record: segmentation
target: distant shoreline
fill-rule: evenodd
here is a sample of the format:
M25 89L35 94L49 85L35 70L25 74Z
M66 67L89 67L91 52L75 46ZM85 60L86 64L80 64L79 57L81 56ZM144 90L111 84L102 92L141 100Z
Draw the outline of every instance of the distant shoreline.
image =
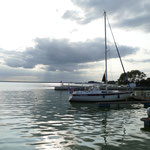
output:
M1 82L3 82L8 83L6 82L15 83L60 83L62 82L55 82L41 81L0 81ZM150 87L135 87L134 90L150 90ZM87 82L64 82L62 83L67 83L78 84L91 84ZM127 88L124 87L118 87L120 88L116 88L116 90L123 90ZM114 88L109 87L109 90L114 90Z
M50 82L46 81L0 81L1 82L13 82L26 83L62 83L60 82L54 82L48 81ZM83 84L81 83L86 84L89 82L62 82L65 83L70 83Z
M50 82L38 81L0 81L1 82L14 82L27 83L58 83L56 82Z

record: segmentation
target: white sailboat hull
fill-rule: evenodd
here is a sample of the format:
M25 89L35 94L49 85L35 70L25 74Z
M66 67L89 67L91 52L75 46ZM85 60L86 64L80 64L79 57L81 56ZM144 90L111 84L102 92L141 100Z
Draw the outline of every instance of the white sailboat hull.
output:
M70 102L104 102L108 101L106 102L111 101L109 102L114 101L119 101L124 100L130 97L131 96L131 92L121 92L123 93L118 93L106 94L108 93L104 94L101 94L97 95L99 94L87 95L71 95L69 99Z

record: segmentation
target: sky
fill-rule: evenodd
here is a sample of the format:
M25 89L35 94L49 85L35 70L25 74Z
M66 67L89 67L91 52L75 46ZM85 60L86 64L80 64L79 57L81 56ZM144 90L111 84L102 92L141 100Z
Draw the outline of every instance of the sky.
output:
M126 71L139 70L145 73L150 78L150 71L149 67L150 59L150 41L150 0L89 0L12 0L0 0L0 77L0 81L33 81L56 82L62 81L65 82L72 82L101 81L105 69L104 64L104 22L103 15L104 9L107 13L107 16L111 25L123 62ZM107 24L108 59L108 80L117 80L123 71L117 55L109 29Z

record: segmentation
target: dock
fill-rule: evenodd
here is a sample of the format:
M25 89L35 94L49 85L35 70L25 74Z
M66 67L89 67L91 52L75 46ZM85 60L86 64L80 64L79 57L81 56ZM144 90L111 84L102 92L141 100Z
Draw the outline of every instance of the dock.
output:
M71 86L65 85L61 86L55 86L54 89L57 90L68 90L70 88L76 90L84 90L88 88L92 87L92 85L85 85L87 86L83 85L85 86L78 85L74 86L76 85L69 85ZM127 88L125 87L108 87L108 90L127 90ZM101 90L105 90L107 88L103 87L100 87Z
M99 106L102 107L119 108L121 108L128 105L139 104L143 104L144 106L144 107L148 108L146 107L150 107L150 97L135 96L132 97L126 100L122 101L114 101L108 102L110 101L106 102L98 102Z
M70 89L75 90L84 90L90 87L90 85L84 85L78 84L80 85L74 84L71 85L67 84L69 85L65 84L67 85L62 84L64 85L56 86L53 88L56 90L72 90Z
M86 87L76 86L69 86L71 87L67 86L57 86L53 88L56 90L67 90L71 89L76 90L84 90L85 88Z
M92 85L87 85L89 84L85 85L81 86L83 85L70 85L56 86L53 88L56 90L68 90L69 87L73 88L71 89L80 90L84 90L86 88L94 86ZM129 88L125 87L118 87L120 86L113 87L109 87L108 85L108 90L126 90ZM136 91L141 90L141 91L144 90L150 90L150 88L139 87L135 87L134 90L138 90ZM102 90L105 90L107 88L103 86L98 87Z

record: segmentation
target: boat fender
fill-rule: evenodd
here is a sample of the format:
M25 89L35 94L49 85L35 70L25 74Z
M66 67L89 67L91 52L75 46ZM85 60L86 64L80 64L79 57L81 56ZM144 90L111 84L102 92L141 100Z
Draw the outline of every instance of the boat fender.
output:
M150 117L150 106L147 110L147 113L149 119Z
M141 118L141 121L145 122L144 123L144 127L150 127L150 106L147 110L147 113L148 117L146 118Z

